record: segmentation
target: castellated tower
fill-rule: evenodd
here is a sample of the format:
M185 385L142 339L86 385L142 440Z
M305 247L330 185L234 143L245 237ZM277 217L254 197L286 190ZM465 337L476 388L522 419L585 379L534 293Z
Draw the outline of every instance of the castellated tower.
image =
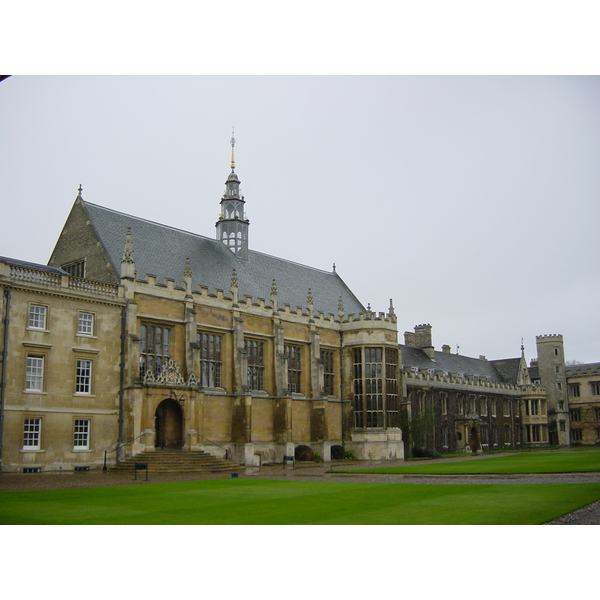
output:
M539 373L542 385L545 387L547 395L549 442L553 445L570 445L569 430L569 408L568 403L563 340L562 335L541 335L536 337Z

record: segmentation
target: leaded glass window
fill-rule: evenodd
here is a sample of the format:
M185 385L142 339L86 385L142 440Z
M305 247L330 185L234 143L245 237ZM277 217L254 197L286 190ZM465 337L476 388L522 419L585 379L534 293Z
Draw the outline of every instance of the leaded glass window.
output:
M163 364L170 355L170 329L166 327L146 324L142 324L140 334L141 343L140 370L140 377L143 378L147 370L157 374L160 372Z
M327 350L321 350L321 356L323 364L324 386L324 395L334 395L334 352Z
M264 389L264 372L265 368L264 361L264 342L251 339L245 339L245 347L247 354L247 385L249 390L254 390L259 391Z
M301 393L301 346L285 345L284 349L285 355L288 361L287 367L288 381L288 388L290 393Z
M201 383L202 387L215 388L221 387L221 383L222 361L221 357L222 337L223 336L209 333L198 333L197 340L200 347L200 357Z

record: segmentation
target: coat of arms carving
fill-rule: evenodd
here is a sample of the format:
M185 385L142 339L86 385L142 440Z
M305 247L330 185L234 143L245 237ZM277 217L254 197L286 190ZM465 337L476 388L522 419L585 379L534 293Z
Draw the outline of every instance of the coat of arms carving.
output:
M163 364L159 373L155 375L153 371L149 370L145 373L142 381L144 385L173 386L174 387L197 387L198 383L197 377L192 373L186 382L180 372L180 367L172 358L168 358Z

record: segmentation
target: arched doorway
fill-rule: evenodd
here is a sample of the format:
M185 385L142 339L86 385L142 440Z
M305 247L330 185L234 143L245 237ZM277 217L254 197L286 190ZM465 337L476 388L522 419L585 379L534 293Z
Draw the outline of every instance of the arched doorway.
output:
M163 449L181 449L183 446L183 417L182 410L178 402L172 399L164 399L158 406L155 413L155 447Z

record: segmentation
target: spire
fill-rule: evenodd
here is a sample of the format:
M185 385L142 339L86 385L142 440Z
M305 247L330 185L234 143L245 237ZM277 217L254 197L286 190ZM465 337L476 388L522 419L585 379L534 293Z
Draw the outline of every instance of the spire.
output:
M127 227L126 233L126 237L122 259L122 262L127 263L134 263L134 253L132 237L132 231L131 227Z
M129 279L131 280L135 279L135 266L134 251L132 237L132 231L131 227L127 227L123 253L121 264L121 278Z
M230 290L232 297L233 305L237 307L239 300L238 279L235 267L232 271L230 283Z
M191 262L189 257L187 257L185 262L184 273L184 277L187 278L192 278L192 273Z
M308 307L309 316L311 320L313 319L314 315L314 300L311 288L309 288L307 294L306 303Z
M226 187L221 202L221 212L216 225L216 238L222 242L239 259L248 260L248 233L249 221L246 217L244 208L245 200L240 191L240 182L235 170L235 157L234 150L236 142L233 127L230 141L231 147L231 171L225 183Z
M81 183L78 189L78 195L76 199L83 200L82 195L82 193L83 189Z
M390 303L388 313L391 316L395 316L395 312L393 304L393 299L390 299Z
M233 172L235 168L235 163L234 150L236 139L235 141L234 132L234 128L232 125L232 136L230 142L232 148L231 153L231 166L232 172Z
M186 297L190 299L192 298L192 278L193 276L191 262L189 257L186 258L184 269L184 282L186 289Z
M271 287L270 297L272 306L274 312L277 312L278 308L278 293L276 281L277 280L273 279Z

